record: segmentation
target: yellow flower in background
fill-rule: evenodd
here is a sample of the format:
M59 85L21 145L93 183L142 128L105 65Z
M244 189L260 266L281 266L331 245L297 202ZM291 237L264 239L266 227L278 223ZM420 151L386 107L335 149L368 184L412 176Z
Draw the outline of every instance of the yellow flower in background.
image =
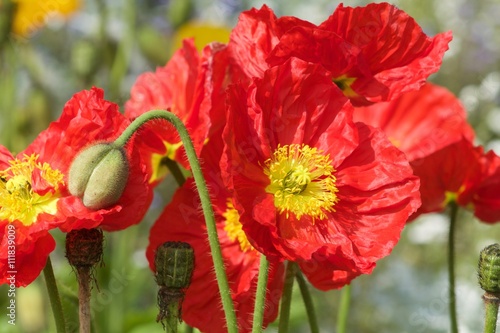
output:
M13 2L16 6L12 28L12 32L17 35L26 36L45 25L50 18L55 16L66 17L76 11L80 6L80 0L46 0L42 1L38 0L13 0Z
M172 52L182 47L182 40L188 38L194 38L194 42L197 49L201 51L203 47L212 42L228 43L231 30L227 27L221 26L216 26L208 23L192 22L188 22L180 27L175 33L173 37Z

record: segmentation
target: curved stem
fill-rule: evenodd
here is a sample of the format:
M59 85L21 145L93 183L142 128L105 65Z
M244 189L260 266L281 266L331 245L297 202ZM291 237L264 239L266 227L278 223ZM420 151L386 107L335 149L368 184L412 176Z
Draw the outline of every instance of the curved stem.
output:
M484 333L496 333L497 319L498 313L500 300L497 295L492 294L488 293L484 293L483 299L485 304L485 324Z
M298 283L304 303L308 317L311 333L319 333L319 328L317 320L314 306L312 298L306 281L300 270L297 270L295 277Z
M156 119L164 119L170 122L177 130L184 146L199 195L206 223L209 243L214 264L215 272L223 307L225 313L228 333L235 333L238 331L235 311L226 274L217 232L213 208L211 204L210 197L194 147L188 132L181 120L174 114L165 110L154 110L143 114L134 120L114 143L116 146L124 146L133 135L142 125L148 121Z
M455 248L455 231L458 209L458 205L453 201L450 205L450 222L448 242L448 267L449 289L449 310L451 333L458 333L458 331L456 305L455 282L455 260L454 256Z
M266 255L260 254L260 263L259 270L258 281L255 299L252 333L258 333L262 332L262 328L266 296L266 290L269 272L269 262L265 256Z
M284 284L279 317L278 333L287 333L288 331L290 312L291 303L293 286L294 281L295 273L297 269L297 265L295 262L289 261L287 265Z
M349 311L351 295L351 287L350 285L346 285L342 288L341 293L340 306L339 306L337 322L337 333L345 333L346 331L347 323L347 319Z
M53 313L55 321L57 333L66 333L66 328L64 314L56 282L50 257L48 257L46 264L43 270L47 289Z

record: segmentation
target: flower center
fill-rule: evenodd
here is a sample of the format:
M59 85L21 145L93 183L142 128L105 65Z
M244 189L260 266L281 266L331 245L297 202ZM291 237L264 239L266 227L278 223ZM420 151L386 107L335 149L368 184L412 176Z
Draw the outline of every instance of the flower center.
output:
M161 154L157 153L152 153L151 157L152 173L148 183L154 183L163 179L167 175L169 170L167 166L165 161L168 159L174 161L178 150L182 145L182 141L174 144L170 144L169 142L163 141L166 149L165 153Z
M222 214L225 219L225 224L224 229L227 233L228 237L231 241L238 241L241 250L244 252L250 251L254 249L248 240L245 233L242 229L242 225L239 220L239 214L233 205L230 199L227 202L227 206L226 211Z
M281 214L285 212L287 219L292 212L299 220L304 214L314 218L326 219L326 212L335 211L334 206L338 201L336 194L338 190L335 185L336 177L332 174L335 172L329 155L324 155L322 151L304 144L293 144L279 147L274 152L272 157L265 162L265 174L270 178L270 183L266 188L266 192L274 195L274 204Z
M346 97L355 97L359 95L351 88L351 86L357 78L353 77L347 77L346 75L342 75L342 76L332 79L333 83L337 85L343 92Z
M38 155L33 154L29 156L25 155L22 159L15 159L9 162L11 166L4 170L0 170L0 219L12 222L17 220L27 226L35 222L39 213L46 213L54 215L57 211L57 201L60 196L58 192L59 186L64 184L63 179L63 175L60 171L52 169L48 163L37 163ZM41 194L33 191L32 184L33 180L48 190Z

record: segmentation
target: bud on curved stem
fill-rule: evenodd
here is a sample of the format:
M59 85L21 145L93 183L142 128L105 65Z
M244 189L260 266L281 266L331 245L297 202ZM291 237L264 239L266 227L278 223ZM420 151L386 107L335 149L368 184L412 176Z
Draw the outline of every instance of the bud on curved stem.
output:
M79 153L72 163L69 172L68 188L71 194L81 198L84 205L89 208L95 210L101 209L114 204L119 200L124 190L127 183L129 172L129 165L124 149L108 143L101 143L90 146Z
M220 293L223 309L225 314L228 333L236 333L238 329L237 321L228 281L225 271L215 220L214 212L211 203L210 196L192 141L186 128L182 121L174 114L165 110L153 110L145 113L135 119L120 136L115 140L113 144L118 147L124 147L142 125L150 120L161 119L167 120L176 128L183 143L200 199L206 224L209 244L214 265L214 269Z
M478 266L478 278L480 286L485 292L483 299L485 303L485 308L486 312L485 317L485 326L484 333L496 333L496 325L500 300L500 244L493 244L488 246L481 251Z

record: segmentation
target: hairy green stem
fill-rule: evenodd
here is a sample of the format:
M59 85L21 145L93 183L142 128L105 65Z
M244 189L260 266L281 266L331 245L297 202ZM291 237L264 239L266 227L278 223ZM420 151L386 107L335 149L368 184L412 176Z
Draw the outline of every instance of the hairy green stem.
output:
M287 265L281 303L279 318L278 331L280 333L288 333L291 302L294 279L297 268L297 264L295 262L289 261Z
M260 254L260 263L257 288L255 299L252 333L258 333L262 332L262 328L263 322L264 312L266 296L266 291L269 272L269 262L265 256L266 255Z
M230 291L228 280L225 272L223 259L217 232L213 208L211 204L210 197L197 155L196 154L192 141L186 128L180 119L174 114L165 110L152 110L136 118L125 130L119 138L115 140L114 144L118 146L124 146L137 130L146 122L157 119L163 119L169 121L177 130L184 146L199 195L204 215L207 228L208 239L214 264L215 272L223 307L225 313L228 333L236 333L238 330L236 317Z
M346 285L342 288L341 293L340 304L339 306L337 322L337 333L344 333L346 332L347 324L347 320L349 311L351 295L351 287L350 285Z
M48 292L49 298L55 321L57 333L66 333L66 328L64 314L61 301L59 294L58 289L53 270L50 257L48 257L46 264L43 270L46 286Z
M300 270L297 270L296 275L296 279L303 299L307 314L311 333L319 333L319 328L316 316L316 314L312 298L306 281L303 275Z
M180 316L179 309L179 302L172 302L168 304L167 309L166 328L166 332L171 333L177 333L178 331L179 320Z
M448 268L449 290L449 312L451 333L458 333L457 315L456 306L455 279L455 230L458 210L458 206L455 202L451 202L449 206L450 206L450 222L448 240Z
M483 297L485 305L485 322L484 333L495 333L496 331L498 311L499 309L500 299L497 295L486 292Z

